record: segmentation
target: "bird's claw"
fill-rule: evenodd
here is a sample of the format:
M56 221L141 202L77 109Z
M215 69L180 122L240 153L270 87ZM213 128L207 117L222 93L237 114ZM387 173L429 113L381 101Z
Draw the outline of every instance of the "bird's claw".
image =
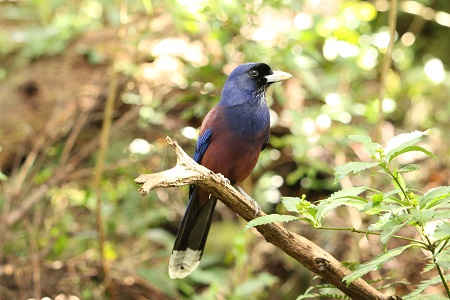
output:
M247 199L251 201L254 207L255 211L254 217L255 217L261 212L261 208L259 204L252 198L249 198L251 199Z
M220 177L222 184L226 185L224 186L229 186L230 184L230 180L220 173L216 174Z
M255 211L254 217L255 217L261 212L261 208L257 202L256 200L255 200L244 191L240 186L236 184L234 186L245 198L253 204Z

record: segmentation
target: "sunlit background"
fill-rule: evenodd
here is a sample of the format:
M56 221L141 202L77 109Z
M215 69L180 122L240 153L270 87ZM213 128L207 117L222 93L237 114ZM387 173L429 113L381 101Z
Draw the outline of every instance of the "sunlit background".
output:
M115 107L102 187L104 220L107 233L106 258L111 262L113 282L125 299L295 299L311 285L322 282L253 232L242 233L245 223L219 203L200 269L183 282L168 279L167 268L174 237L187 201L187 189L159 189L144 197L140 197L132 180L142 173L158 172L175 164L175 154L166 147L165 137L170 136L192 155L202 118L219 100L221 88L228 74L239 64L252 61L266 62L273 68L291 73L293 78L268 90L271 119L271 139L251 177L243 186L258 201L265 212L283 212L280 202L282 196L298 197L304 193L311 202L326 197L341 187L333 183L333 168L355 158L366 160L363 151L347 139L349 134L377 135L376 127L382 127L381 144L400 132L433 129L427 147L435 153L440 162L427 160L422 156L411 158L424 164L421 170L405 177L422 190L449 184L450 152L450 76L450 2L443 0L399 0L395 43L385 93L380 93L381 66L390 40L388 24L389 1L312 0L248 1L177 0L163 1L50 0L46 1L0 1L0 166L2 221L0 232L0 299L106 299L112 295L103 282L99 262L95 214L96 198L92 179L105 100L115 90ZM383 250L377 239L348 233L318 232L305 223L293 222L288 228L309 238L342 261L367 261ZM370 273L367 280L391 277L417 284L432 275L417 273L423 267L422 252L390 262L386 269ZM364 226L366 220L347 209L330 214L329 223L335 226ZM382 184L375 176L344 179L342 186ZM384 290L404 295L411 291L411 285L398 282ZM426 293L439 293L440 289L431 287ZM110 88L114 75L118 84Z

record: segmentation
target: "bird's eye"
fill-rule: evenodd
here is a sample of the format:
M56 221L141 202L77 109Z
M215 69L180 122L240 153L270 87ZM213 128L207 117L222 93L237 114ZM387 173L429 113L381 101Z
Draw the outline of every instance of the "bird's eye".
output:
M259 74L257 70L250 70L249 74L254 77L258 76Z

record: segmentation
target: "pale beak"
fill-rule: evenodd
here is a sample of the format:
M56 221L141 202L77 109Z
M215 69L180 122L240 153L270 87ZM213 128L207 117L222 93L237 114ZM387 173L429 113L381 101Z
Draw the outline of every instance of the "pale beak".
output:
M286 72L280 71L273 71L273 74L271 74L264 77L267 79L267 83L279 82L280 81L286 80L292 77L292 75Z

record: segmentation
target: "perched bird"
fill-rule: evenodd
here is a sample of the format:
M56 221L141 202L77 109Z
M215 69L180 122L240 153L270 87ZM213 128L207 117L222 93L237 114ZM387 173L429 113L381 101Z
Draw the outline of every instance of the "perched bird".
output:
M268 143L270 126L270 116L266 101L265 92L271 83L282 81L292 77L288 72L274 71L265 63L247 63L239 66L231 72L223 88L220 101L207 115L202 124L194 155L194 160L216 173L220 173L225 177L242 193L246 195L237 184L241 182L248 177L256 165L260 151L264 149ZM193 272L199 264L205 245L214 212L217 199L197 186L191 185L189 191L189 202L176 238L169 265L169 278L184 278Z

